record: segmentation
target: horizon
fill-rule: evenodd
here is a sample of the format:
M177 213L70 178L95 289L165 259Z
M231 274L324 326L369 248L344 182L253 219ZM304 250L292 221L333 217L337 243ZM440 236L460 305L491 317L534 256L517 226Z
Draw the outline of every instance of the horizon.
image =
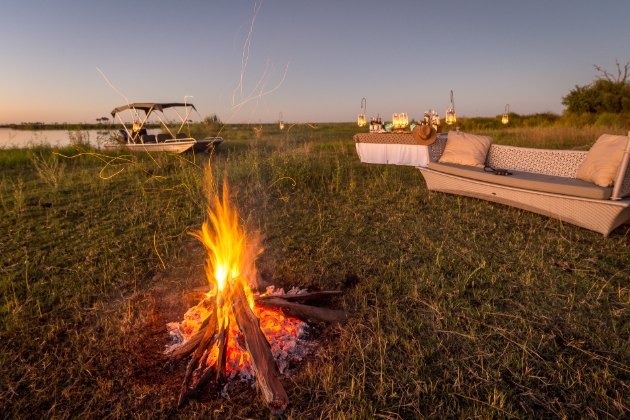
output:
M615 58L623 65L630 59L622 39L630 39L630 27L626 24L630 3L616 0L600 4L580 0L569 5L538 1L521 4L490 1L477 6L460 0L446 5L410 2L325 2L297 4L284 0L266 0L262 2L178 3L123 2L116 0L109 7L66 0L53 5L27 1L8 5L0 20L0 35L5 41L3 62L0 67L0 123L4 125L33 121L47 123L91 123L126 102L170 102L187 100L195 104L202 119L216 113L224 123L274 123L282 112L285 122L354 122L366 97L368 117L390 118L393 112L405 112L417 120L425 110L435 109L443 119L453 90L457 117L496 117L509 103L511 112L523 115L551 112L562 116L562 100L574 87L591 83L598 75L595 65L616 73Z

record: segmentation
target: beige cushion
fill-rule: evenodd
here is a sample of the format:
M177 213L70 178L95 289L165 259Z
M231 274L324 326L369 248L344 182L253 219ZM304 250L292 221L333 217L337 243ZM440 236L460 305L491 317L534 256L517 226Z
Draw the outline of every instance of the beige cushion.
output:
M443 153L439 160L439 163L448 163L483 168L485 163L486 157L489 149L492 143L492 137L476 135L455 131L448 132L448 139Z
M448 174L493 184L542 192L594 199L603 200L609 199L612 193L612 188L606 188L594 185L594 184L573 178L556 176L522 171L510 170L513 175L505 176L496 175L492 172L487 172L483 169L456 165L429 162L428 167L433 170Z
M609 135L604 133L592 147L579 167L576 176L576 178L593 183L602 187L612 187L628 140L628 136Z

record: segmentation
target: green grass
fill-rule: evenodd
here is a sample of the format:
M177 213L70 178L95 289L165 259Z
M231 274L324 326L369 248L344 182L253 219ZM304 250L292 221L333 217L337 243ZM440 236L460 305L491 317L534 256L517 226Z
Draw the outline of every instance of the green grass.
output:
M265 250L257 263L264 276L278 286L344 290L344 297L331 303L354 314L350 323L323 331L320 350L283 381L291 401L285 418L388 418L449 417L518 418L541 417L581 418L628 417L630 409L630 241L626 225L607 237L546 217L489 202L428 191L419 171L410 167L360 164L351 139L357 129L348 125L294 126L288 135L265 126L260 137L226 140L211 159L214 178L219 185L227 174L243 221L265 234ZM187 290L203 284L203 251L186 232L199 228L204 216L203 167L208 158L196 157L196 165L169 155L123 157L106 168L97 154L62 160L51 148L35 151L1 150L0 162L8 162L0 179L2 250L0 257L0 410L6 418L54 417L59 418L198 418L271 417L257 394L246 392L227 401L208 394L176 410L176 395L184 371L161 360L160 351L167 340L163 322L177 320L191 303ZM506 131L496 142L543 147L583 148L596 139L596 132L553 131ZM58 159L56 188L37 167L35 155L52 165Z

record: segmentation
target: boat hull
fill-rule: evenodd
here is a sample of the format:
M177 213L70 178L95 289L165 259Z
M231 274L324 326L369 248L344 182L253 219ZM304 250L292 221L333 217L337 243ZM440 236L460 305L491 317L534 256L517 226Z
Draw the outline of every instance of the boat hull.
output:
M199 140L193 145L193 151L196 153L203 153L210 152L216 147L223 142L223 138L217 137L219 138L211 138L207 139Z
M210 152L224 140L220 138L215 138L200 140L188 139L184 139L176 141L170 141L155 143L107 143L103 145L107 150L120 149L126 149L133 153L146 152L166 152L179 154L191 150L197 153Z
M103 146L107 149L127 149L131 152L135 153L146 152L166 152L180 154L194 147L195 141L183 141L181 142L149 143L144 144L140 143L136 144L132 143L120 144L104 144Z

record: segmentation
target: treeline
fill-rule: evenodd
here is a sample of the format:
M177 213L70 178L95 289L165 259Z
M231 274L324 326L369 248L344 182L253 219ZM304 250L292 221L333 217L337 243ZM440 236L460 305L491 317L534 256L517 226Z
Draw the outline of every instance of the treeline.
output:
M45 130L109 130L120 127L114 124L97 124L81 123L77 124L61 123L48 124L42 123L23 123L19 124L12 124L0 125L0 128L8 128L14 130L26 130L30 131ZM145 128L159 128L160 124L145 124Z
M630 112L610 113L612 112L586 113L579 114L566 112L562 115L547 112L527 115L520 115L516 113L509 113L509 120L508 124L502 124L502 114L495 117L479 117L469 118L465 117L457 118L457 122L452 126L459 126L461 130L482 129L498 129L502 127L548 127L552 126L561 127L574 127L595 126L618 127L630 127Z

